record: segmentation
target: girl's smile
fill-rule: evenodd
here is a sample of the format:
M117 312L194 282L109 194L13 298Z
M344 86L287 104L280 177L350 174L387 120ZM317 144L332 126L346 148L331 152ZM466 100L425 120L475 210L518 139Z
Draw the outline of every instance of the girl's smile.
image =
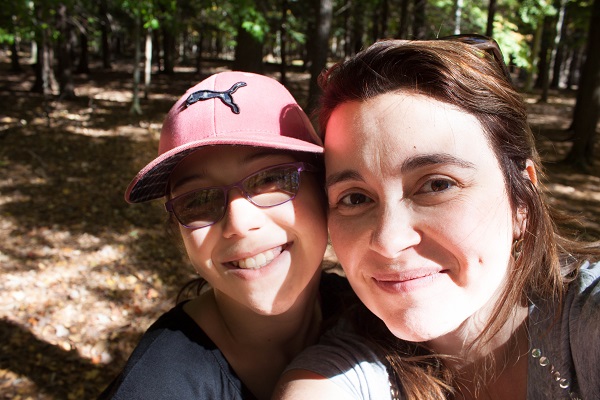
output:
M262 267L268 264L281 254L284 248L287 248L288 244L284 246L278 246L255 255L242 258L235 261L226 262L225 265L230 265L234 268L247 269L257 269Z

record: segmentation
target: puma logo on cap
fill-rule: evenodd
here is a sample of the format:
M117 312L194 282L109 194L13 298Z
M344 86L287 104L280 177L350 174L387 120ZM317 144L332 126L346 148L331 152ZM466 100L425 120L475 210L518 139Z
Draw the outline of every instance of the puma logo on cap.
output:
M208 90L203 90L197 91L191 94L187 99L185 103L187 107L197 102L215 98L219 98L223 104L227 105L235 114L239 114L240 111L238 105L234 101L232 95L238 88L243 87L248 85L244 82L237 82L228 90L223 92Z

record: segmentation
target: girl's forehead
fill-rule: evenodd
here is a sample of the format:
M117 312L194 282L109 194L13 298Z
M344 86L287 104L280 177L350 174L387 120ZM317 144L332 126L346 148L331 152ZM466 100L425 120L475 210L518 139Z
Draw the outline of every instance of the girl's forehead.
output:
M239 179L241 175L247 175L259 169L278 164L289 162L296 160L291 152L259 147L222 145L204 147L190 154L176 165L169 178L169 186L171 190L191 181L208 181L221 180L226 183L232 179Z

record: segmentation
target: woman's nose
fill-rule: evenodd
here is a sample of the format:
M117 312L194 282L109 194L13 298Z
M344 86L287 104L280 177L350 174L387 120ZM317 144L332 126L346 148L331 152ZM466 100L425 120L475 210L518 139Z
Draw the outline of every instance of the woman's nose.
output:
M392 259L397 257L402 251L418 244L421 240L421 234L415 225L416 219L412 212L404 203L400 202L385 207L377 216L373 226L370 241L370 245L371 249L386 258Z

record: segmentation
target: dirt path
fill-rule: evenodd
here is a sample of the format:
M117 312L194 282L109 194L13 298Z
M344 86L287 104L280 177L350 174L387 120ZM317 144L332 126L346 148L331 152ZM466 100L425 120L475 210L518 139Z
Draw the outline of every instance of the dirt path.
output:
M188 71L179 71L175 77L155 76L152 96L142 105L146 115L140 118L129 115L130 74L118 71L100 76L93 75L78 84L78 100L61 103L30 94L31 76L9 74L7 64L0 64L0 287L0 399L71 399L94 398L121 367L140 335L157 316L172 305L178 288L191 277L191 271L166 232L160 203L130 206L123 201L124 190L130 179L155 153L162 118L176 98L198 78ZM556 206L575 212L583 218L587 236L600 238L600 173L585 176L548 162L548 186ZM549 162L559 160L568 148L568 143L548 141L545 136L554 136L568 125L574 101L572 94L553 94L550 104L539 105L531 98L531 121L540 139L540 149ZM307 75L293 74L290 88L301 101L306 94Z

